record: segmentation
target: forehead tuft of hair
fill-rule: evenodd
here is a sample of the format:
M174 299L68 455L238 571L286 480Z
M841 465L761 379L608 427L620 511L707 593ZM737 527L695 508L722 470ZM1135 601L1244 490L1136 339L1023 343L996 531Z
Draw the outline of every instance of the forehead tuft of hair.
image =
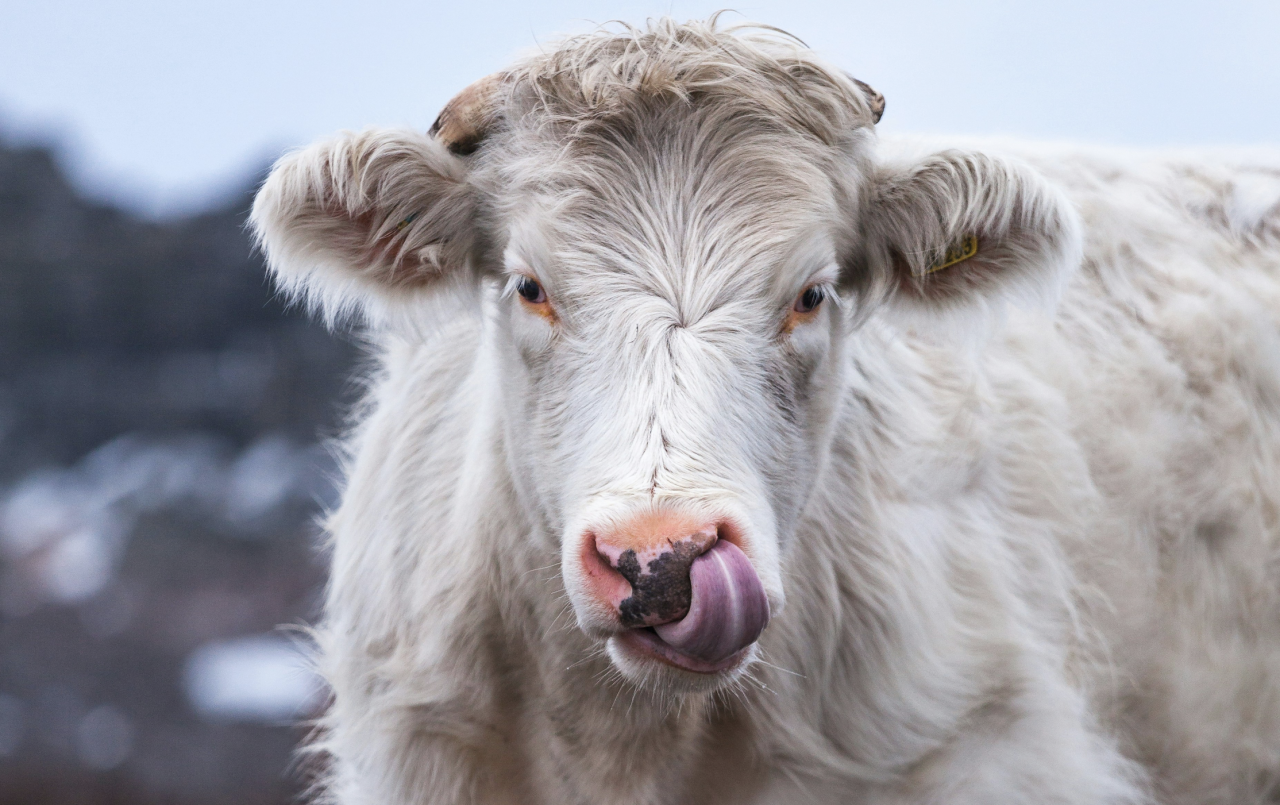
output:
M721 28L716 15L707 20L679 23L669 18L652 19L642 28L616 22L588 34L573 36L516 64L506 73L505 114L510 124L535 120L570 136L649 107L656 101L725 104L757 117L769 117L809 134L826 145L836 145L858 129L872 127L878 115L878 97L860 82L823 62L798 39L776 28L749 24Z

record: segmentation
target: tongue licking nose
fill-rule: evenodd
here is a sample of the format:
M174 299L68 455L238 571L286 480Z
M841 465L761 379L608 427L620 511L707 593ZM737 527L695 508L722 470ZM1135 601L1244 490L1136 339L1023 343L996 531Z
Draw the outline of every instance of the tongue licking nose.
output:
M761 582L746 555L735 544L721 539L709 550L694 559L688 570L692 592L688 612L682 619L652 627L662 641L680 653L710 664L720 663L753 643L767 625L770 615L768 601Z
M736 657L757 639L770 619L769 603L761 581L749 559L733 541L722 536L732 527L721 521L710 521L666 511L658 511L631 518L601 532L588 532L582 544L582 563L590 595L616 612L617 623L627 630L619 637L632 646L685 669L708 673L735 665Z

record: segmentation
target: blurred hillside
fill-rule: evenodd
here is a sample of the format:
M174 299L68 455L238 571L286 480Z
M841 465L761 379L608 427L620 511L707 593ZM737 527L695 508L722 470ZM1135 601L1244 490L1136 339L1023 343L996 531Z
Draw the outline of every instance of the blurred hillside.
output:
M332 492L333 465L317 436L337 433L357 354L353 343L330 335L275 299L243 226L252 188L222 208L181 220L153 223L78 197L48 149L0 146L0 805L281 803L293 801L304 780L289 764L301 729L290 725L314 711L323 694L305 666L300 641L275 627L314 621L324 576L313 519Z

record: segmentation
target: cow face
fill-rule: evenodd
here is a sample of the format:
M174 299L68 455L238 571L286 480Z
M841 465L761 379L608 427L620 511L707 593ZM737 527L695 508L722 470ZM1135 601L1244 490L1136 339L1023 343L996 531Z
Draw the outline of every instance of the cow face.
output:
M523 501L558 538L564 580L581 629L606 641L612 661L630 678L670 677L691 685L719 684L750 663L760 631L785 605L779 562L823 458L839 378L841 336L845 328L834 235L841 213L837 190L818 160L796 157L815 149L797 134L685 110L630 120L625 141L606 133L548 149L541 160L561 160L550 181L519 188L506 170L497 322L502 329L508 448Z
M1024 168L973 153L949 152L893 161L875 157L870 130L884 103L863 85L792 53L788 62L763 45L712 31L715 47L699 54L657 38L635 50L590 39L470 88L445 111L433 137L393 131L350 135L282 159L258 196L253 219L278 279L334 315L354 307L386 327L410 327L434 315L442 301L484 305L501 376L506 453L521 505L559 557L565 587L581 630L606 644L613 664L632 681L689 690L727 685L755 659L759 635L785 606L782 566L804 507L823 465L846 371L844 354L856 320L879 307L919 318L983 305L1013 290L1050 288L1075 258L1078 241L1066 205ZM628 74L627 53L655 71L664 58L692 60L702 70L671 71L666 83ZM604 48L614 68L608 81L592 69Z

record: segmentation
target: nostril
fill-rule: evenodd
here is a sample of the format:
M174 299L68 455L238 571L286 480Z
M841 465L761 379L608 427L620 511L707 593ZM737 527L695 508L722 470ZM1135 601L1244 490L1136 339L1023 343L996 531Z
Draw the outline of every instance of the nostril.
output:
M580 557L582 568L596 597L615 609L621 602L632 595L631 586L623 575L616 569L614 560L600 548L600 544L595 535L588 533L583 541Z
M616 570L622 557L627 548L616 545L606 540L602 540L598 535L591 539L597 558L609 568Z

